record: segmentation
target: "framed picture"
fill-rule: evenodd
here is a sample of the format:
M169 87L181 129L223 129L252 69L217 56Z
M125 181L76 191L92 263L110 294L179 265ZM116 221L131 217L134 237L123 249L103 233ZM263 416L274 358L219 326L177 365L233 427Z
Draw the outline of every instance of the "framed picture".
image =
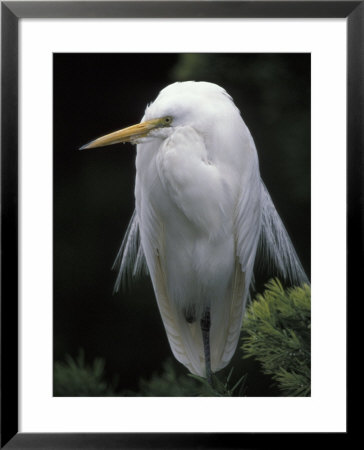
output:
M258 446L284 432L287 441L298 438L309 439L310 433L337 433L347 437L346 384L346 302L363 261L360 246L361 214L362 78L364 8L362 2L53 2L14 2L2 2L2 348L1 445L10 448L58 448L201 447L234 448ZM115 274L110 270L134 209L135 153L130 145L101 148L99 137L106 134L107 143L145 139L139 132L125 139L125 127L139 122L145 109L165 86L178 82L190 90L190 80L209 82L208 89L227 89L254 138L259 157L261 174L303 264L291 262L289 277L312 279L312 331L306 335L312 346L312 385L282 389L276 378L263 378L261 368L250 366L240 354L233 359L234 375L228 367L211 391L174 360L154 299L153 288L148 278L123 291L119 278L129 274L119 259ZM132 237L136 252L131 257L124 240L124 258L131 259L131 271L142 268L138 235ZM209 356L203 331L210 307L203 311L201 349ZM154 127L156 118L146 115L138 127ZM148 254L144 249L154 288L159 293ZM192 308L183 312L189 327L194 322ZM267 279L256 277L257 292L262 292ZM248 384L240 387L242 373L248 372ZM207 105L213 95L210 90L200 102ZM198 369L181 361L196 376ZM174 114L163 115L163 119L176 120ZM205 360L201 371L210 370ZM279 250L291 243L288 237ZM177 353L169 336L172 352Z

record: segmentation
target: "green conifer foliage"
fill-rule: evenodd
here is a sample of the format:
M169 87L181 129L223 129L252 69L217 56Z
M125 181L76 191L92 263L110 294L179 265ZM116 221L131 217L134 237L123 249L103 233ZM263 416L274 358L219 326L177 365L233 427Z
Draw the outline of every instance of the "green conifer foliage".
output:
M107 383L104 377L104 373L105 361L101 358L95 358L91 366L86 363L84 351L81 348L76 358L72 358L69 354L65 356L65 362L55 362L53 375L54 385L54 391L52 395L66 397L85 396L89 397L98 396L114 396L114 386Z
M247 309L243 325L243 358L253 357L260 362L264 373L269 374L276 381L284 396L310 396L311 385L310 381L311 375L310 363L311 319L311 288L307 285L291 288L285 290L278 279L273 279L266 284L266 289L262 295L259 294Z
M242 396L244 392L246 375L242 376L233 386L230 380L233 369L231 369L228 376L224 381L214 374L213 377L213 386L210 386L206 379L192 374L178 374L175 363L169 359L163 365L163 370L162 374L155 374L149 379L142 379L139 383L139 392L129 395L142 396L203 396L214 396L218 397L229 396Z

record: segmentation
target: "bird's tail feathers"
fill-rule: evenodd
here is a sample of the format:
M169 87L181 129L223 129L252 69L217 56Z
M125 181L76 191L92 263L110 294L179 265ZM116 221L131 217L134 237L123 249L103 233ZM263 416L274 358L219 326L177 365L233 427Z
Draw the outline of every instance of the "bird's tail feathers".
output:
M294 285L309 284L309 281L295 250L290 238L275 207L266 187L262 181L262 222L261 231L256 259L256 269L266 269L271 273L283 278L286 281Z
M112 268L118 272L114 287L114 292L118 292L120 290L120 286L127 288L136 279L143 275L148 275L148 270L143 250L141 245L139 227L136 211L134 211L130 221L121 245L113 265Z

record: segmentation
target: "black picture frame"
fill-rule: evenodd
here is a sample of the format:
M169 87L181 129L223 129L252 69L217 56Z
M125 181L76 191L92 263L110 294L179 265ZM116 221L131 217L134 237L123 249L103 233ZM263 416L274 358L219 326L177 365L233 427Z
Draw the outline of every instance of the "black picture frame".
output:
M356 293L355 285L361 278L363 271L362 245L363 241L362 200L363 196L362 163L364 107L364 1L174 1L76 2L36 2L1 2L1 206L1 448L93 449L106 448L254 448L274 445L281 437L278 433L270 434L242 433L84 433L80 434L68 433L18 433L18 182L18 45L18 22L23 18L238 18L347 18L347 73L348 77L347 94L347 233L347 301ZM286 434L283 442L289 445L297 444L297 434ZM349 436L350 427L348 422L348 432L335 435L336 443ZM300 435L300 445L307 443L310 433ZM320 434L315 434L315 443L319 446Z

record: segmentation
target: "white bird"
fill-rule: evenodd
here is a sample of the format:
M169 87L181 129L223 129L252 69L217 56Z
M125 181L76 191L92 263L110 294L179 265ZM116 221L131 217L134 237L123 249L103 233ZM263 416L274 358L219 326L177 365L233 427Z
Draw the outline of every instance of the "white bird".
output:
M117 258L119 269L116 290L125 276L136 276L145 269L145 261L152 281L157 301L172 351L177 360L186 366L191 373L205 377L211 382L211 372L219 371L229 363L236 349L258 249L263 262L271 265L277 274L297 285L308 281L291 242L260 176L257 152L251 135L232 99L223 88L211 83L187 81L171 84L162 90L154 102L147 107L141 123L101 137L80 148L86 149L124 142L137 143L135 196L136 208Z

